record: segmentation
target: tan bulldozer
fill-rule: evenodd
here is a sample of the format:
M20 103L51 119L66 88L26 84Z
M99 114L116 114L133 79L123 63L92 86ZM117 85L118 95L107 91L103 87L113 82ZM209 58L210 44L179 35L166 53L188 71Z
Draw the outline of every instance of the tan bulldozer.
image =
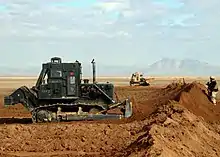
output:
M144 78L142 73L138 72L136 72L132 74L131 77L130 82L129 80L130 86L149 86L150 84L150 80L154 79L152 78Z

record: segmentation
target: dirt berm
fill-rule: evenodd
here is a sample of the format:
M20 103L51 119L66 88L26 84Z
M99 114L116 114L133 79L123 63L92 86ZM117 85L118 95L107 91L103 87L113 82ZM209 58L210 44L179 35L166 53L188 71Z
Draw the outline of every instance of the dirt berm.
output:
M134 114L132 118L123 122L115 121L87 122L54 123L50 124L18 124L19 122L26 123L23 121L14 121L14 124L4 124L0 125L0 153L4 156L60 156L64 157L71 156L113 156L117 157L129 156L131 157L136 156L140 157L144 156L183 157L193 156L200 157L209 157L220 156L220 129L217 122L220 120L220 107L212 105L203 91L205 89L203 85L196 83L191 83L183 86L175 85L170 85L165 88L141 87L118 87L116 91L120 99L130 95L134 103ZM10 111L10 108L18 117L23 115L27 117L27 112L20 106L15 106L9 108L0 110L0 115L7 117L14 115ZM9 119L2 119L2 123ZM12 119L9 123L13 123Z

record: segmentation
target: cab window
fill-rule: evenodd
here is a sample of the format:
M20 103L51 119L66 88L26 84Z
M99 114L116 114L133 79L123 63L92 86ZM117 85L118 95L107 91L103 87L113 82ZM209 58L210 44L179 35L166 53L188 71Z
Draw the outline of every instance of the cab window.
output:
M51 70L51 78L58 78L62 77L62 71L60 70Z

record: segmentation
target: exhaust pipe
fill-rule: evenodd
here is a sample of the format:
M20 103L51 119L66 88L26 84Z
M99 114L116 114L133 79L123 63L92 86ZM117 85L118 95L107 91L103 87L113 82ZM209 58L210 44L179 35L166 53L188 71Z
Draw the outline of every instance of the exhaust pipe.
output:
M93 75L93 83L96 83L96 74L95 63L94 58L91 63L92 63L92 67Z

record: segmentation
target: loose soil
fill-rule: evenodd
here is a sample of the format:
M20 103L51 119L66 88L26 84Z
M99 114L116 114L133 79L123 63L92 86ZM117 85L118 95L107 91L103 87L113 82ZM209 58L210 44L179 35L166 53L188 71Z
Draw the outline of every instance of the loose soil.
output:
M118 98L122 100L128 97L133 101L133 116L125 120L116 120L73 122L68 122L44 124L32 124L28 111L21 105L17 105L6 108L1 104L0 115L0 137L1 141L0 146L0 156L60 156L64 157L75 156L129 156L131 157L136 156L140 157L145 156L184 157L189 156L208 157L220 156L220 126L218 125L220 120L220 102L215 106L210 102L207 96L205 87L201 84L195 82L183 85L177 84L171 84L164 88L154 87L116 87L116 91Z

